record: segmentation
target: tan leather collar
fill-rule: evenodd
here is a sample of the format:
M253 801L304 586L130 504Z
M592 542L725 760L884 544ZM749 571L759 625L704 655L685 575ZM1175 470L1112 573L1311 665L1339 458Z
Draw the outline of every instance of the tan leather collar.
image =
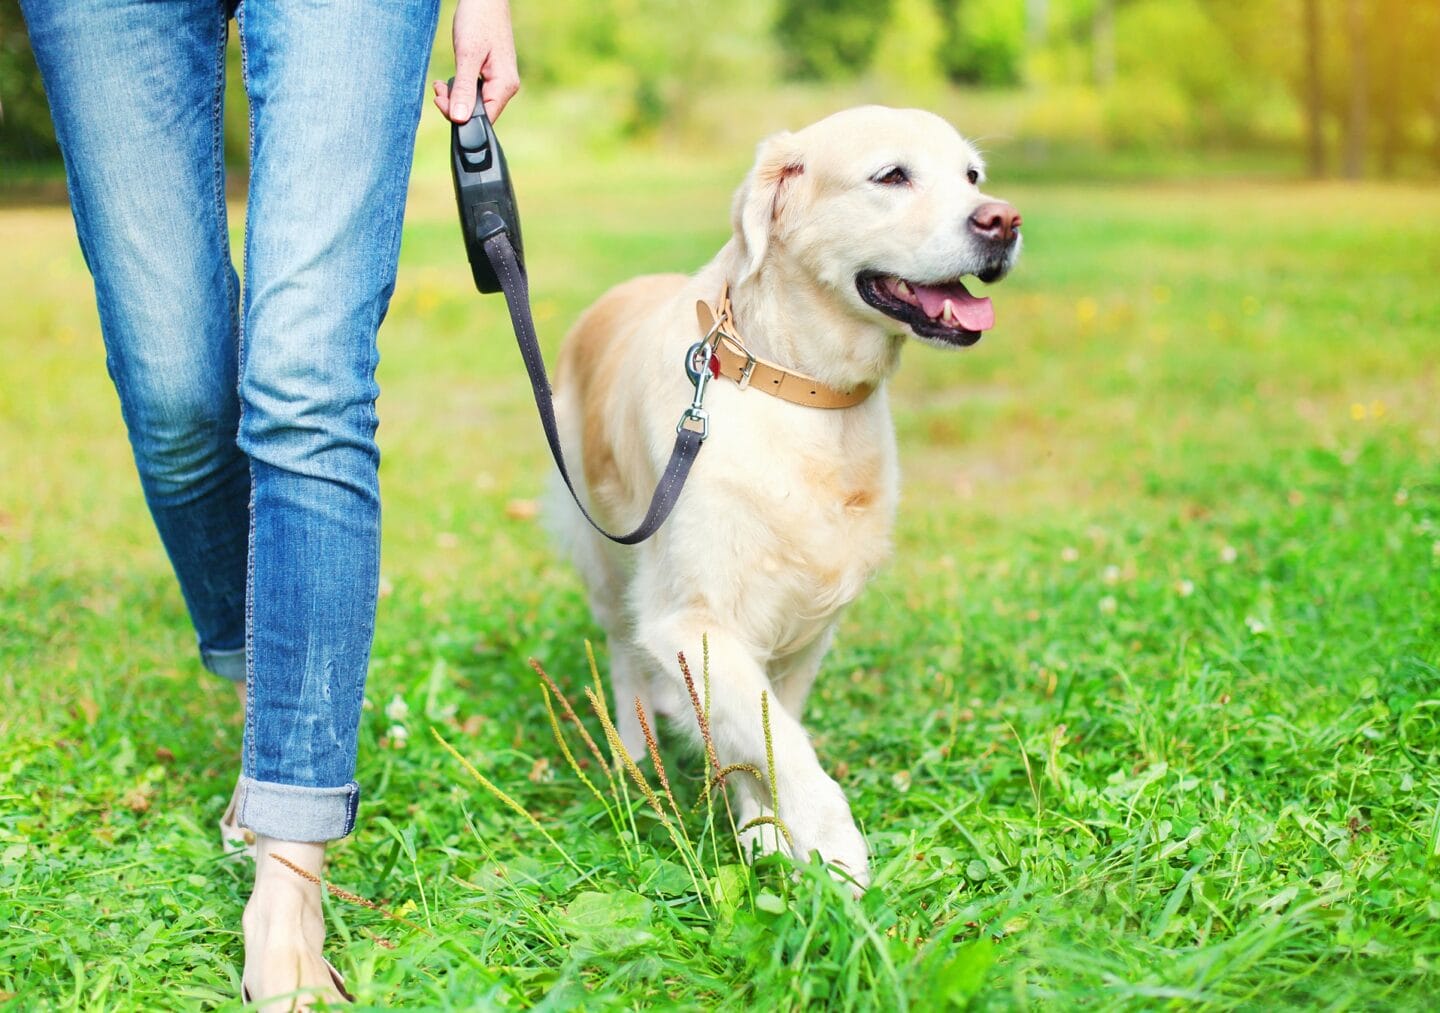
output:
M742 390L748 388L759 389L788 402L816 408L837 409L855 406L867 399L874 389L871 384L862 384L848 390L837 389L805 374L790 370L751 354L736 331L727 283L722 289L717 309L703 300L697 301L697 317L704 340L713 339L711 369L717 376L722 375L736 382Z

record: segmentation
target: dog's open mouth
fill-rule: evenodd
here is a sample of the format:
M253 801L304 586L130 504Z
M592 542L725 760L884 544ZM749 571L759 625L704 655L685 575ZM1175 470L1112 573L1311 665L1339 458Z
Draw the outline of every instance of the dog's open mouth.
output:
M919 336L961 346L971 346L979 340L982 333L995 325L994 310L990 298L974 297L959 280L939 285L922 285L898 277L866 272L856 278L857 291L866 303L883 313L907 325Z

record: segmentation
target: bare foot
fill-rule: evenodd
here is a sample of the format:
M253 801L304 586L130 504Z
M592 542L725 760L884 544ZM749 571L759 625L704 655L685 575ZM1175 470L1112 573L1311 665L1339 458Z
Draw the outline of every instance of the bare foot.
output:
M348 998L341 990L340 980L322 955L325 934L320 881L325 851L324 843L294 843L261 836L257 838L256 882L242 919L245 944L245 961L242 983L245 1000L256 1002L263 1013L310 1009L314 1002L338 1003ZM305 872L302 876L276 857Z

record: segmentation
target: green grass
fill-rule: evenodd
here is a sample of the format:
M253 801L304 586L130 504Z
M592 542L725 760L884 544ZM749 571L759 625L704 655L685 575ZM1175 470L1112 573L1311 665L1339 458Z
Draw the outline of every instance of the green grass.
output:
M528 657L536 656L575 699L589 679L583 641L597 636L573 573L550 551L541 525L506 512L542 490L549 462L499 301L472 293L455 233L437 131L427 128L381 369L386 577L361 742L362 825L333 851L331 881L385 905L420 929L342 901L330 905L331 953L365 1004L431 1008L705 1006L732 1008L1163 1007L1427 1008L1440 982L1440 294L1440 191L1212 183L1104 188L995 182L1025 213L1028 249L1016 276L995 290L999 327L968 353L909 348L894 393L905 484L894 560L849 614L806 719L823 760L840 778L875 851L876 887L856 903L817 870L739 866L721 819L693 812L703 761L665 751L690 846L678 847L632 783L598 801L561 756ZM230 689L199 671L183 609L139 494L104 367L88 282L64 209L1 210L0 342L0 989L16 1008L187 1008L235 1003L247 867L219 859L214 829L238 765L240 726ZM538 317L551 349L575 314L610 283L643 271L698 267L725 237L728 199L747 152L711 162L640 152L572 165L514 124ZM479 785L431 736L432 728L516 801L563 850Z

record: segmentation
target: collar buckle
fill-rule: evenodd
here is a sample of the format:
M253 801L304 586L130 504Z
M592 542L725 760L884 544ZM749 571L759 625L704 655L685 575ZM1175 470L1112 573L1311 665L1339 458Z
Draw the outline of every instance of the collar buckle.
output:
M732 349L745 357L745 362L736 381L739 389L744 391L750 385L751 379L759 360L751 353L746 345L734 334L721 330L718 336L718 340L722 340Z
M741 372L738 382L739 389L744 390L748 388L753 373L757 362L756 358L742 343L738 348L746 355L746 362Z

